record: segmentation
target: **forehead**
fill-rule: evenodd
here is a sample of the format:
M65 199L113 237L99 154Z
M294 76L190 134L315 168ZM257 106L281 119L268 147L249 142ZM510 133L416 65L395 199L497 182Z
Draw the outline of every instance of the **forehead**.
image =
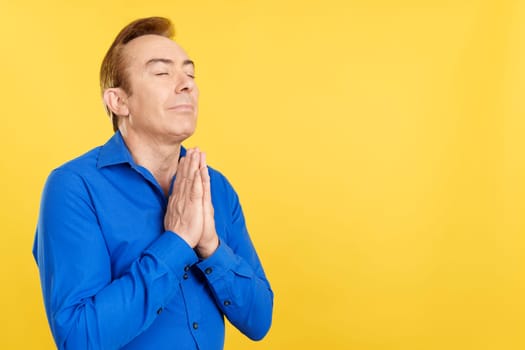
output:
M181 63L188 59L188 56L182 47L181 47L171 39L157 35L146 35L135 38L126 44L123 50L124 57L128 67L145 65L148 61L154 58L161 58L170 59L176 63Z

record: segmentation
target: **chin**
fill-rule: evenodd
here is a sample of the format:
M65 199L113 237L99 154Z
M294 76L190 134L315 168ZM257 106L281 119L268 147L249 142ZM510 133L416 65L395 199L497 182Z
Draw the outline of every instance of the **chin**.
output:
M186 129L183 129L173 130L169 132L170 138L171 138L177 142L181 142L187 139L193 135L195 131L195 128L191 128Z
M184 140L188 138L193 135L196 129L196 117L193 116L190 118L187 116L183 118L175 118L170 124L165 133L175 138L180 140Z

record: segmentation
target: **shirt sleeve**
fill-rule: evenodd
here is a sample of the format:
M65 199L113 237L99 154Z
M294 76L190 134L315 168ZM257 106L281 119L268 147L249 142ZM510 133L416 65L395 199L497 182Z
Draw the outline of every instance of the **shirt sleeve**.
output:
M267 279L260 261L249 236L241 206L237 195L226 179L221 176L226 190L226 194L220 193L227 198L228 215L230 219L229 232L221 240L218 248L211 256L197 264L198 268L203 272L212 291L217 304L232 324L244 334L253 340L260 340L268 333L272 321L273 299L273 292ZM213 190L212 182L212 194L217 196L218 192Z
M43 193L35 243L34 252L39 268L46 312L55 341L59 349L118 349L146 329L158 316L175 293L184 272L184 266L196 263L198 258L193 250L180 237L170 232L163 232L131 265L128 271L117 279L112 278L110 257L85 184L79 175L63 169L53 171L48 179Z

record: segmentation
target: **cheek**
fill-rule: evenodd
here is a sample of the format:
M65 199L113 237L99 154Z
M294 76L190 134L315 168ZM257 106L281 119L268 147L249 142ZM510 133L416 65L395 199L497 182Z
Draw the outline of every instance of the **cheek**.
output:
M144 115L148 108L147 107L147 100L143 100L140 96L136 96L130 104L129 106L130 108L130 114L133 116L142 117L140 116Z
M194 83L190 91L190 94L194 101L198 101L199 96L200 92L198 85L194 82Z
M130 108L132 108L131 112L135 111L135 113L146 114L146 115L159 110L162 106L162 96L160 92L157 93L153 91L149 91L148 93L136 93L133 97L132 103L130 103Z

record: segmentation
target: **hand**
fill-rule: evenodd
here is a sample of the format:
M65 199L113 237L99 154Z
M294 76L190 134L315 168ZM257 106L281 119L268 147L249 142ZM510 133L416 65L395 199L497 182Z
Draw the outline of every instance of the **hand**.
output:
M177 174L172 193L170 196L164 220L164 225L165 229L176 233L183 239L194 249L201 240L204 224L204 213L203 198L204 194L203 183L199 167L201 162L201 156L198 150L189 149L184 157L180 159L177 170Z
M196 247L197 254L202 258L206 258L213 254L219 245L219 240L216 232L214 218L214 210L211 199L211 190L210 179L207 165L206 164L206 158L205 153L201 153L200 172L200 176L202 180L203 190L203 216L204 214L203 230L201 238Z

